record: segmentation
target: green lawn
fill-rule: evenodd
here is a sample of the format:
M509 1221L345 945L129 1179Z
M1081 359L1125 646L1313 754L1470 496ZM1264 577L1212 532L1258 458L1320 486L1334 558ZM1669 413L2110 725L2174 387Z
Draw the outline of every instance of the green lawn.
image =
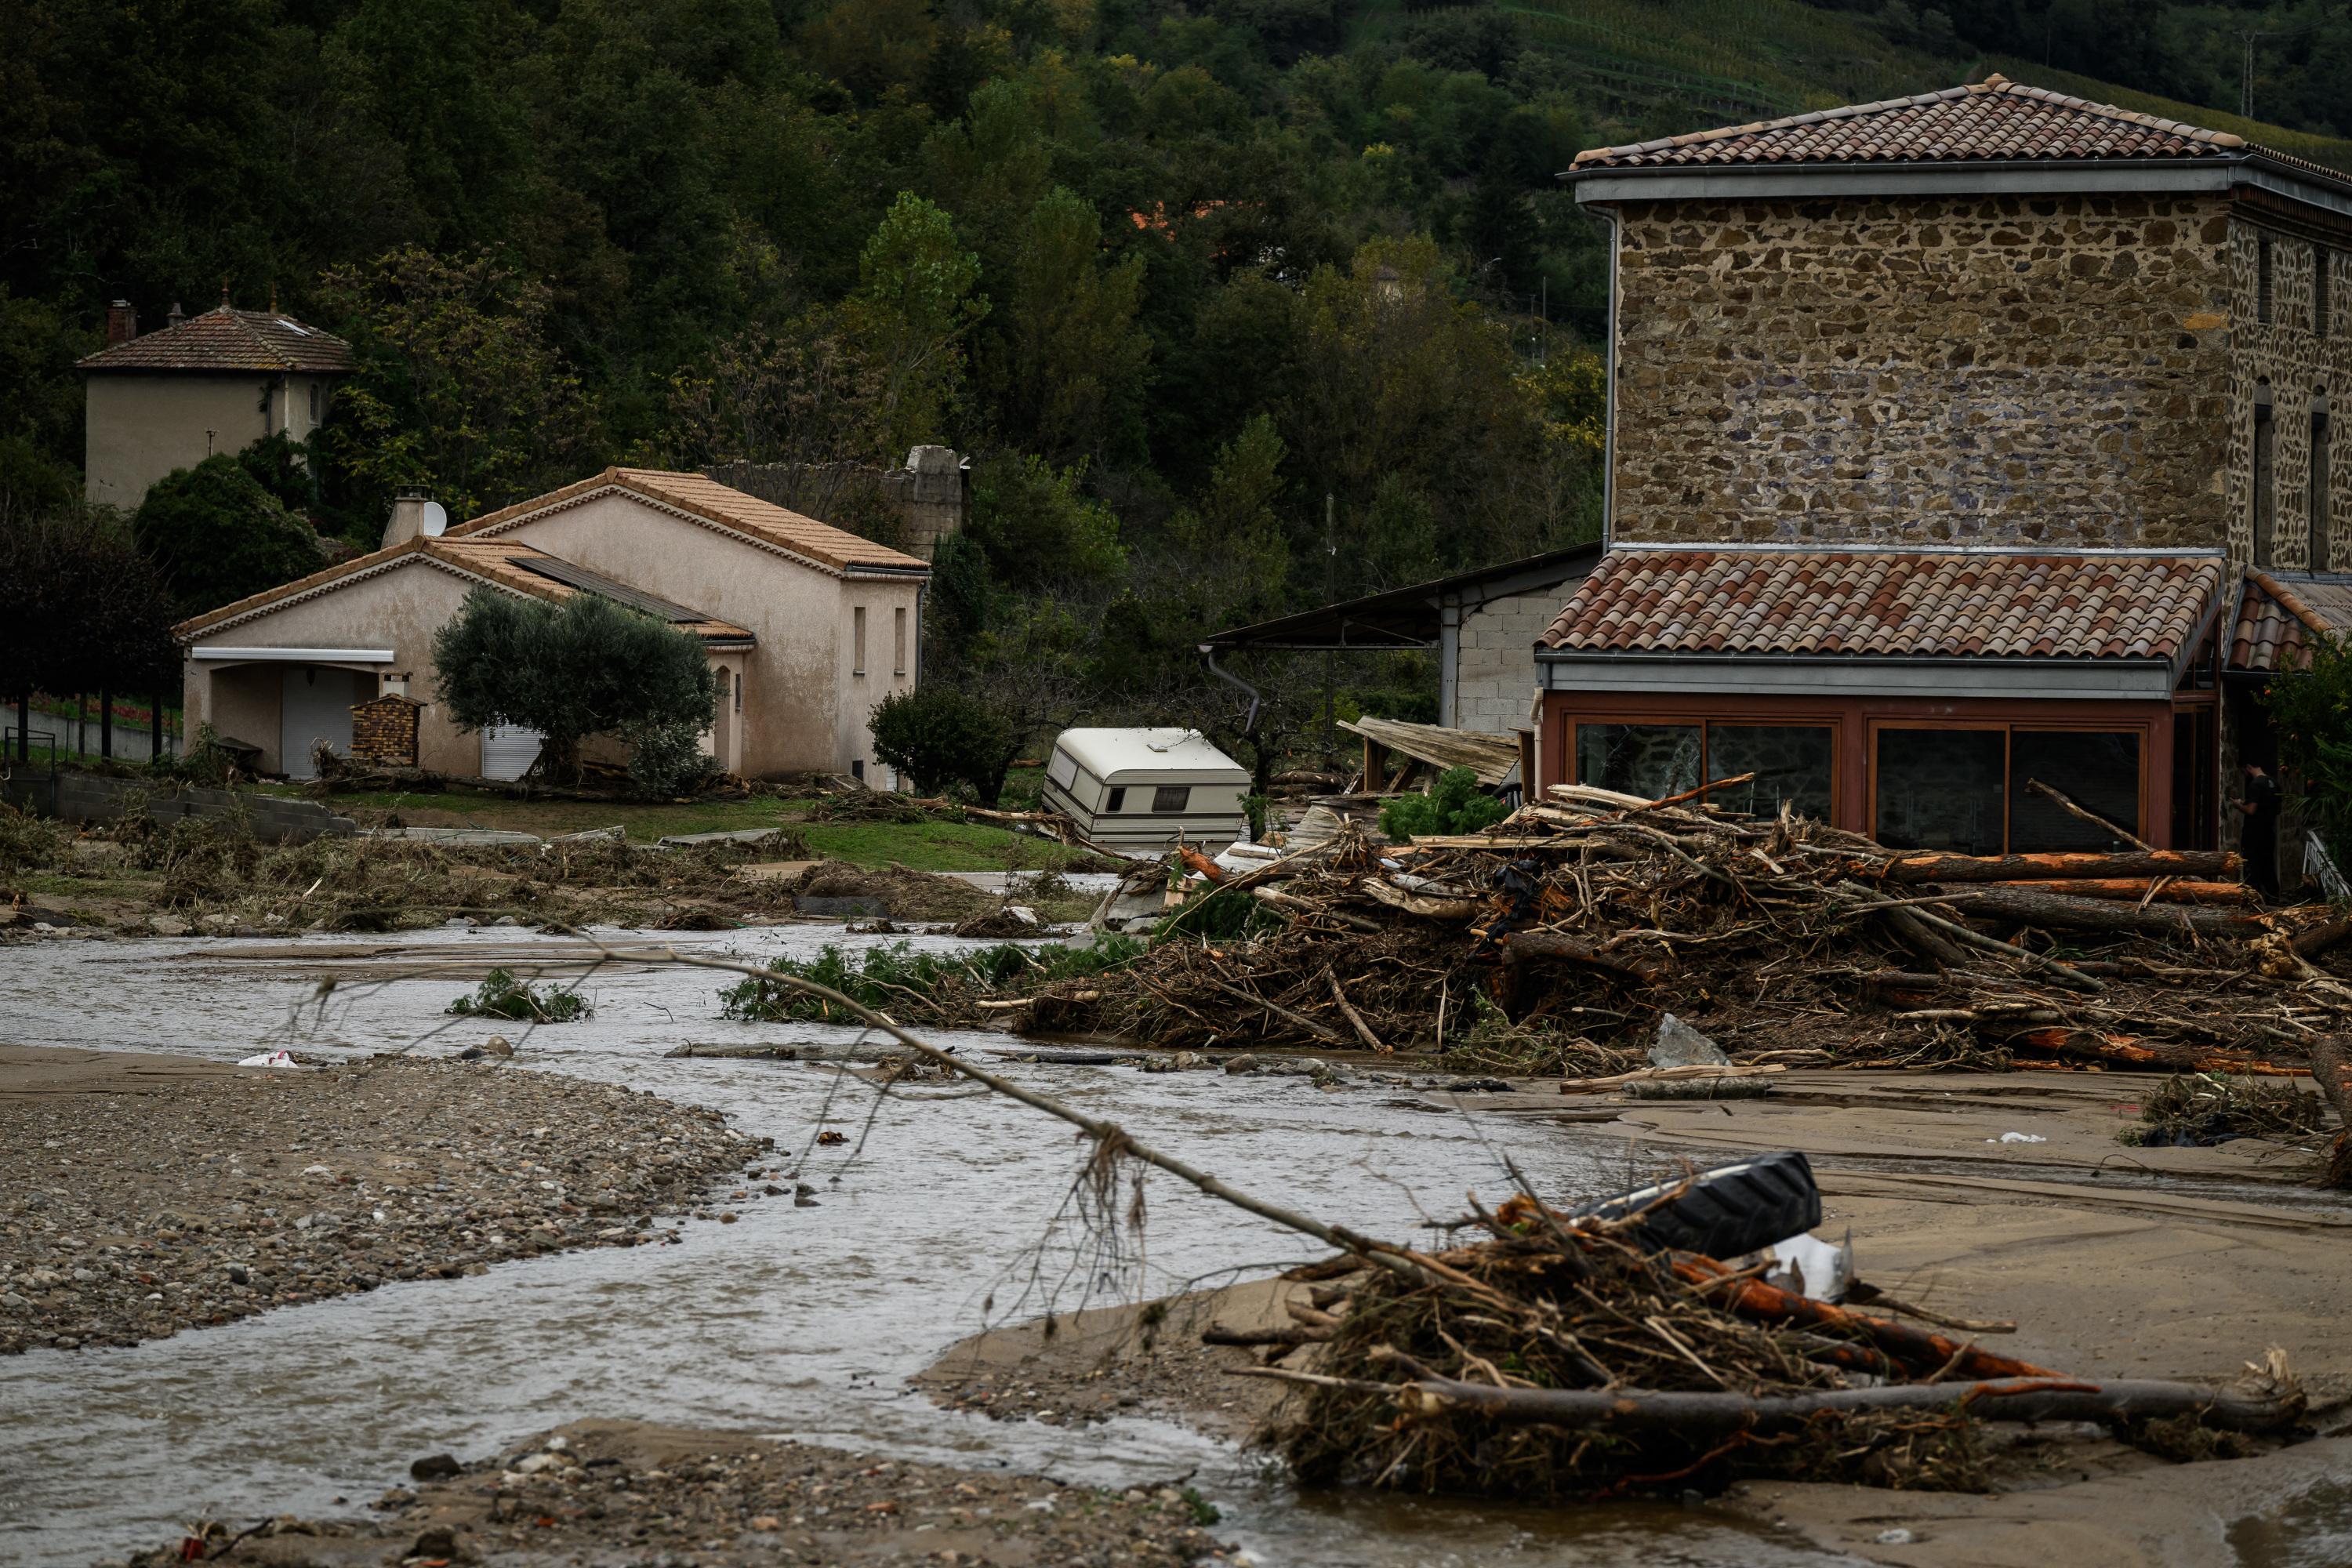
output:
M632 841L649 843L667 835L788 826L803 834L814 856L876 867L895 863L919 870L1034 870L1061 866L1079 854L1055 844L988 826L936 821L910 824L808 821L805 816L814 801L767 798L680 805L528 800L451 791L443 793L359 792L325 797L330 809L373 826L394 819L409 826L472 826L528 832L548 837L620 825ZM268 792L302 798L316 798L293 786L260 786Z

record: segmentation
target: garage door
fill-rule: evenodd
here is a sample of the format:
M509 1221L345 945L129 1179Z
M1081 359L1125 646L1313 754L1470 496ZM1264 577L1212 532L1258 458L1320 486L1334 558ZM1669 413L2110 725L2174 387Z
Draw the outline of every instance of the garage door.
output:
M348 754L352 738L352 706L373 693L374 677L345 669L315 666L297 666L282 671L280 759L282 771L290 778L313 778L317 773L312 761L313 746L322 741L338 753Z
M542 737L539 732L518 726L490 726L480 732L480 777L497 780L520 779L537 758Z

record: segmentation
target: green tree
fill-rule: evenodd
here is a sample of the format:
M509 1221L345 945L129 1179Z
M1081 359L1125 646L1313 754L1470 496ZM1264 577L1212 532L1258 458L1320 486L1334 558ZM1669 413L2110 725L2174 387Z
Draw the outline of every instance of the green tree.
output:
M189 468L176 469L152 486L131 520L136 544L156 568L179 617L200 614L317 571L326 560L316 531L262 487L234 455L217 454Z
M942 440L964 395L965 340L989 310L989 301L976 292L981 274L980 258L960 243L951 219L944 210L908 191L901 193L860 257L860 285L845 308L845 321L877 382L876 456L900 457L913 446Z
M1101 257L1100 225L1092 205L1065 188L1056 188L1037 203L1025 222L1002 319L1004 345L994 404L1011 429L1020 430L1043 451L1063 457L1099 455L1136 426L1150 355L1150 339L1136 324L1146 266L1140 254L1110 263Z
M711 726L717 685L699 641L660 621L590 593L575 594L558 605L478 587L435 637L433 653L439 699L459 728L472 731L499 724L535 730L543 739L532 771L542 777L577 777L580 744L593 734L645 741L669 757L677 732L698 736ZM676 782L667 773L656 788Z
M970 536L984 552L994 581L1020 590L1104 588L1119 578L1128 564L1116 516L1082 492L1085 465L1059 469L1042 458L993 458L976 465Z
M2263 690L2262 700L2278 736L2280 763L2301 782L2305 807L2320 826L2339 865L2352 870L2352 642L2334 635L2310 634L2302 663L2276 672Z
M113 515L72 504L44 511L0 511L0 697L26 703L34 692L154 692L179 684L180 656L171 637L172 608L157 574Z
M340 468L377 495L403 486L423 486L458 518L488 510L576 476L570 468L591 447L593 410L547 337L550 291L484 251L452 258L410 245L325 276L321 285L359 360L359 369L338 395L328 435Z

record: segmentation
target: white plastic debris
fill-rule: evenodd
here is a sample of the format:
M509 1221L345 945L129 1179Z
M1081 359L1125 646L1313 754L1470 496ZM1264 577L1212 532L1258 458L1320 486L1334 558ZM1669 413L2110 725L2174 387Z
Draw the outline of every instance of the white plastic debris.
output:
M1694 1066L1730 1066L1729 1058L1709 1037L1669 1013L1660 1016L1654 1041L1647 1055L1653 1065L1662 1068Z
M1843 1300L1853 1277L1851 1235L1843 1245L1832 1245L1810 1234L1801 1233L1769 1246L1756 1256L1766 1262L1765 1280L1818 1300L1834 1303Z
M1995 1139L1990 1138L1984 1141L1989 1143L2015 1144L2035 1144L2047 1142L2046 1137L2017 1131L2008 1131Z
M276 1069L308 1070L305 1065L296 1060L290 1052L284 1049L264 1053L240 1059L236 1065L240 1067Z

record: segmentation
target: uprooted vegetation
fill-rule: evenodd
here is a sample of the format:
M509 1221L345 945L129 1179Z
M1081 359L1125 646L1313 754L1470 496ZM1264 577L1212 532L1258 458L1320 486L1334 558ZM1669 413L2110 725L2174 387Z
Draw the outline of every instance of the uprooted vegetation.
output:
M1021 978L1048 983L1099 974L1131 962L1144 950L1141 942L1113 935L1088 946L1028 946L1009 942L962 952L917 952L906 942L853 952L827 944L814 960L772 959L768 967L773 974L814 982L847 996L859 1005L899 1018L951 1024L971 1016L986 994ZM792 1018L843 1021L845 1016L837 1003L764 979L747 978L722 992L722 1016L739 1020L772 1021Z
M457 1016L488 1017L541 1025L568 1022L591 1015L593 1004L572 988L551 984L537 988L502 967L491 970L474 993L456 998L446 1011Z
M2239 1077L2222 1073L2175 1074L2142 1098L2140 1121L2118 1134L2118 1142L2139 1146L2200 1146L2253 1137L2315 1150L2324 1138L2328 1109L2324 1100L2309 1092L2293 1079Z

